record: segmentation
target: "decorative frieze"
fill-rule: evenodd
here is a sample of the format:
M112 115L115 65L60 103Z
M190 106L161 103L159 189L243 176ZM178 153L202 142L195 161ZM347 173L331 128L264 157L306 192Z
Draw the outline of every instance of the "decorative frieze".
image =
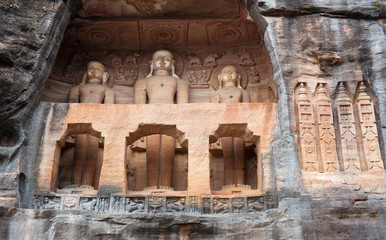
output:
M184 214L236 214L257 213L277 205L272 202L273 198L269 196L247 196L243 197L237 196L233 197L201 196L197 195L191 196L127 196L123 195L115 196L100 196L65 194L57 194L55 195L35 195L32 203L31 208L39 210L47 209L54 210L77 210L90 212L107 213L118 213L122 214L129 213L144 213L157 214L161 213Z

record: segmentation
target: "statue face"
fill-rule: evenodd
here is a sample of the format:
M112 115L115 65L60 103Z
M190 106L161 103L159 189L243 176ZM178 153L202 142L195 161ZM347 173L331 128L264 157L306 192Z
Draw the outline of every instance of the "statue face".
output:
M87 72L87 76L88 82L99 83L101 83L103 78L104 71L104 67L101 63L94 61L88 64ZM99 81L94 81L97 80Z
M153 59L152 57L154 70L165 70L170 71L172 67L173 63L173 57L172 53L166 50L157 50L153 55Z
M219 75L219 79L221 82L222 80L224 84L230 82L237 83L239 77L240 77L238 73L236 68L233 66L228 66L224 67Z

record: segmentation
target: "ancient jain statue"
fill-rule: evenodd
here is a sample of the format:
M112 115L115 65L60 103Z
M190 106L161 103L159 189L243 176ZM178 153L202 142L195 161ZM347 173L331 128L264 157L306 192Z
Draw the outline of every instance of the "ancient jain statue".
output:
M245 144L243 139L234 137L221 137L221 144L223 149L224 169L224 182L225 186L230 185L244 184L245 154ZM211 95L211 102L216 103L222 103L231 104L244 102L249 103L250 101L250 94L240 86L241 77L236 68L232 65L228 65L223 68L218 76L219 85L219 89Z
M135 85L135 104L141 104L152 103L173 104L188 103L189 99L189 85L184 81L180 80L178 76L174 72L174 64L173 55L170 51L164 50L158 50L153 55L150 64L150 74L145 78L137 81ZM175 152L176 141L175 138L164 135L156 134L154 135L147 136L146 141L147 176L148 180L148 186L157 188L164 187L171 187L173 168L173 163Z
M72 177L70 176L64 177L60 172L59 177L63 179L59 182L59 188L73 185L74 186L91 186L95 188L99 179L99 175L97 174L98 156L100 140L99 138L86 134L75 135L75 144L74 157L67 159L68 164L64 164L62 173L68 172L72 173ZM87 70L82 79L80 85L72 87L69 92L68 101L70 103L94 103L98 104L105 103L109 103L113 104L115 96L114 91L109 88L105 84L109 76L105 69L104 65L102 63L95 61L90 61L87 66ZM67 165L73 169L65 169Z

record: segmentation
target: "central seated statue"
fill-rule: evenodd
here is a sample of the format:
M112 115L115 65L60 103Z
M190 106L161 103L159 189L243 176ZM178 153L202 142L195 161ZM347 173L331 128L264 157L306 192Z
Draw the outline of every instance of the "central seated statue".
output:
M189 87L187 83L179 78L174 72L174 64L173 55L170 51L164 50L158 50L153 55L150 64L150 74L145 78L137 81L135 87L135 104L155 104L160 103L165 104L184 103L188 103L189 99ZM175 152L176 142L175 138L166 135L154 134L146 138L147 180L148 178L148 186L156 188L171 187L172 182L173 164Z

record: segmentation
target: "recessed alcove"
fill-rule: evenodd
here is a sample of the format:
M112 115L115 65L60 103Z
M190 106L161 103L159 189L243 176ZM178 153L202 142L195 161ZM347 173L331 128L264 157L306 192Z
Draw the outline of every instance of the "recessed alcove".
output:
M55 191L59 193L96 193L95 190L98 190L102 164L103 162L104 140L100 133L91 128L91 124L79 124L69 124L66 132L63 136L57 143L58 155L56 155L54 160L58 167L52 171L54 171L53 178L56 179L55 187Z
M211 189L213 194L219 194L223 195L234 194L247 194L254 190L261 191L261 162L259 154L259 137L254 135L248 128L246 124L220 124L218 128L210 138L209 142L210 172Z
M141 124L135 132L131 132L126 139L126 163L128 192L137 191L141 191L144 193L165 193L173 191L186 191L188 183L187 181L188 173L188 141L184 138L184 134L180 131L178 131L175 125L147 124Z
M273 80L273 70L269 55L264 43L263 37L265 29L261 29L249 18L241 1L221 1L221 9L216 2L205 2L205 9L189 1L181 1L180 6L174 10L173 4L167 4L155 12L142 11L138 4L143 1L124 2L121 11L110 13L114 2L95 1L97 5L91 5L85 1L82 9L73 17L66 31L56 58L55 64L47 81L41 100L47 102L68 102L68 95L70 88L81 83L89 61L98 61L102 63L109 75L106 85L114 91L116 104L134 104L134 86L137 81L147 76L150 71L149 62L154 51L158 49L169 49L174 56L176 74L190 85L189 103L199 103L210 102L210 95L218 89L218 74L225 65L233 65L237 67L241 77L241 86L251 94L251 103L276 103L278 98L276 87Z
M257 164L256 147L255 143L245 143L242 138L222 137L215 143L210 145L210 151L211 187L212 191L219 191L231 188L235 188L233 191L237 192L236 187L254 190L257 190L257 172L258 168Z

